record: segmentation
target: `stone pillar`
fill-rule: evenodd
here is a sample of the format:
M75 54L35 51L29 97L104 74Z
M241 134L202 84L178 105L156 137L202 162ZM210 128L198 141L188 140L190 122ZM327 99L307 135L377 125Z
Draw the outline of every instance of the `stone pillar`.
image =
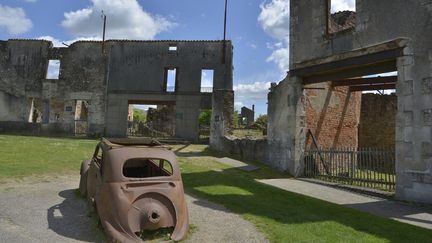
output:
M42 124L47 124L49 123L50 113L50 100L48 99L43 99L42 104Z
M268 99L268 133L267 137L268 147L268 163L272 167L282 171L289 171L292 175L297 176L302 174L302 159L305 141L304 119L305 119L304 103L301 79L294 77L290 77L281 82L276 86L272 87Z
M430 203L432 202L432 94L432 71L429 66L432 62L432 56L428 63L421 59L424 54L414 55L410 46L404 47L404 56L397 59L398 77L397 91L398 101L398 110L396 122L396 195L397 199Z
M234 92L231 90L216 90L216 88L213 92L212 101L212 114L210 132L210 148L217 150L222 150L223 148L221 138L228 134L232 128L234 108Z
M128 106L128 102L127 97L123 97L120 95L109 94L107 100L106 123L106 128L105 135L109 137L127 137L127 126Z
M198 141L199 131L199 121L198 121L200 109L201 101L201 97L198 95L193 95L185 96L187 95L182 95L177 97L175 110L176 114L175 121L175 136L180 138L189 140L194 141Z

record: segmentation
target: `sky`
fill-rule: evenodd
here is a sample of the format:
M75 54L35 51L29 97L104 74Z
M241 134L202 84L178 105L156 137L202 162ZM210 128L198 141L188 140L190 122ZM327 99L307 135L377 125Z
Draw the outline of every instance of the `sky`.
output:
M0 0L0 40L5 40L13 38L34 38L52 40L55 46L63 46L62 42L68 44L78 40L100 40L102 35L102 25L101 10L107 17L107 28L106 35L107 39L121 39L160 40L168 39L179 40L219 40L223 38L224 0L72 0ZM227 38L233 41L234 49L234 75L235 109L239 111L242 106L251 107L254 103L257 115L267 114L267 93L271 82L279 82L285 77L288 70L289 54L289 0L228 0ZM354 10L355 0L332 0L332 12L348 9Z

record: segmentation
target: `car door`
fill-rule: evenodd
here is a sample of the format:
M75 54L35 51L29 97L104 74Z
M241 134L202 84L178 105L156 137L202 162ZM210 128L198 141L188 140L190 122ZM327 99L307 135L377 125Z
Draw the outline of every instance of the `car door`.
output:
M102 148L98 145L96 148L92 159L90 165L87 181L88 199L93 203L98 195L99 193L100 187L102 183L102 175L101 171L103 160L103 152Z

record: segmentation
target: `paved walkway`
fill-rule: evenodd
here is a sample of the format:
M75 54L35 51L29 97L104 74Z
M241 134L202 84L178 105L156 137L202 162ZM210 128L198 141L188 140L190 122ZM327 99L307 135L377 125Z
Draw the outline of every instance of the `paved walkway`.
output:
M288 191L312 197L333 203L346 206L352 208L362 211L385 217L390 218L406 223L430 229L432 229L432 212L431 207L421 206L374 197L334 188L327 186L295 179L268 179L257 181L274 186L282 189Z

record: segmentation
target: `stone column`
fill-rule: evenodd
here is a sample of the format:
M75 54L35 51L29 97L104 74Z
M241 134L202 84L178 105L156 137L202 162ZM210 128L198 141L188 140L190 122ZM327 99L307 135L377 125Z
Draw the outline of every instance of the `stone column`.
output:
M397 91L398 101L398 110L396 122L396 196L398 199L431 203L432 201L432 94L432 71L429 66L432 62L432 57L429 58L429 62L424 62L423 53L415 55L409 44L404 50L404 56L397 59L398 77Z
M223 148L221 138L228 134L232 128L234 107L234 92L231 90L221 90L223 89L216 90L216 88L213 92L212 101L212 114L210 132L210 148L217 150L222 150Z

